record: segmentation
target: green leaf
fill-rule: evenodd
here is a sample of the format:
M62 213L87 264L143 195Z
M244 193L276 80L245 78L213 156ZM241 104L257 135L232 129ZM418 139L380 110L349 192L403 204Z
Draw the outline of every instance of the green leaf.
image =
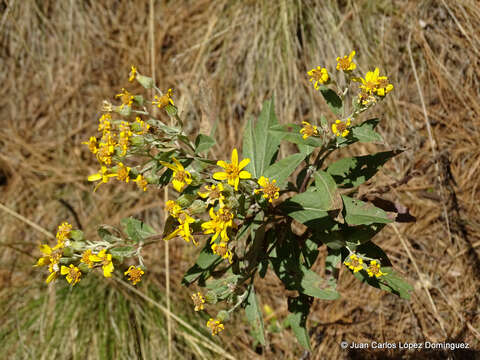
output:
M268 166L273 163L277 155L280 143L279 137L269 132L269 129L273 126L278 124L278 121L274 113L274 104L272 99L264 102L262 109L255 127L254 129L251 119L247 122L244 134L243 151L243 157L252 159L245 169L250 172L254 178L259 178Z
M312 267L316 260L318 256L319 252L318 247L318 243L309 238L305 240L305 242L301 248L301 252L303 256L304 262L306 267L309 269Z
M336 224L330 229L322 229L313 233L312 240L325 244L329 249L338 250L348 245L352 251L363 243L370 241L385 225L384 223L374 223L369 225L349 226L345 224Z
M258 301L254 288L252 283L250 288L248 296L246 300L246 304L245 309L247 319L251 326L251 331L252 335L260 344L265 345L264 326L262 313L260 309Z
M211 273L218 264L222 262L223 259L217 255L212 253L211 250L210 244L208 240L205 246L200 253L195 264L185 273L182 280L182 284L188 286L199 279L204 282L209 277Z
M332 274L333 278L338 278L339 271L338 266L338 265L341 261L342 256L342 252L341 249L333 249L328 247L327 250L327 256L325 260L325 268L326 272Z
M336 92L332 90L325 86L321 86L320 91L325 100L330 108L335 114L336 115L340 117L343 113L343 104L341 99L337 94Z
M321 194L322 194L325 199L325 204L328 210L338 209L342 209L342 203L341 198L337 190L337 185L335 181L329 173L319 170L314 173L315 185L316 191Z
M340 147L346 146L352 144L356 142L368 142L383 143L383 138L373 129L379 124L379 119L375 118L376 119L369 119L358 125L353 126L349 129L351 130L348 136L344 138L342 137L337 137L337 145Z
M326 300L333 300L339 298L339 294L331 286L326 280L322 278L316 273L300 263L300 253L298 243L298 238L292 234L288 234L291 235L283 241L279 241L275 249L271 252L270 261L275 272L284 285L287 290L296 290L303 294Z
M288 298L288 309L290 313L287 317L287 321L295 335L300 344L307 350L311 350L310 341L308 333L306 326L307 318L309 313L310 307L310 302L308 297L304 295L301 295L293 299L292 297Z
M268 131L280 139L288 141L302 146L307 145L314 148L320 147L324 144L321 139L316 137L310 137L306 139L303 139L303 135L299 131L303 128L297 124L279 124L271 127Z
M281 189L285 187L288 178L295 170L298 166L304 159L306 155L299 153L289 156L279 161L268 167L263 175L271 180L273 179L277 180L276 185L281 188Z
M128 236L132 241L138 242L142 241L146 238L156 234L155 230L141 221L130 217L131 218L122 219L121 222L124 228L124 230Z
M384 210L380 209L369 203L364 202L344 195L342 195L342 199L344 204L345 220L348 225L367 225L375 223L389 223L394 222L387 214Z
M195 142L195 154L198 154L206 151L210 149L216 143L214 139L211 137L203 134L199 134L196 139Z
M333 177L338 185L347 188L356 187L373 177L380 168L391 158L402 152L395 150L393 151L381 152L371 155L343 158L333 163L328 167L327 172L329 174Z

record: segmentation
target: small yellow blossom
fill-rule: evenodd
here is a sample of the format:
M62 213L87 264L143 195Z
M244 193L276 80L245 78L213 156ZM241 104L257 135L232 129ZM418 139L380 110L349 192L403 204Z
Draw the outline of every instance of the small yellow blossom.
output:
M135 133L138 135L141 135L147 133L150 127L150 125L141 120L141 118L140 117L136 117L136 119L134 123L132 124L132 128L135 129Z
M117 179L121 181L126 181L124 182L128 183L130 179L129 177L129 173L131 169L131 168L126 166L121 162L120 161L117 165L117 170L114 174L113 172L112 174L117 176Z
M110 114L106 113L108 114L103 114L99 119L98 131L102 131L103 133L104 134L110 131L112 126L111 123L112 118Z
M97 254L90 254L89 259L93 262L99 262L102 264L102 268L104 276L105 277L111 277L113 272L114 268L112 260L112 256L111 254L107 254L107 250L103 249Z
M102 166L100 172L88 176L88 181L94 182L95 181L102 180L95 186L94 191L95 192L99 186L103 183L108 183L109 179L109 178L117 176L117 174L107 174L108 170L107 166Z
M379 69L375 68L373 72L371 71L367 72L364 78L353 79L354 81L361 82L360 88L365 92L369 94L373 94L375 93L379 96L383 97L384 96L393 89L393 85L389 83L387 76L379 76Z
M121 151L119 155L123 157L124 156L126 155L129 145L129 137L128 132L122 131L119 135L118 145L120 146Z
M218 183L220 184L208 186L210 185L205 185L205 190L204 192L198 191L198 195L206 200L207 198L206 203L209 204L214 205L218 200L221 206L223 206L225 198L225 196L221 193L224 191L224 187L222 183Z
M308 75L311 77L309 81L314 83L314 87L317 91L319 88L319 84L325 84L329 81L329 77L328 72L326 68L322 68L319 66L315 69L311 69L313 70L308 71Z
M213 178L220 181L224 180L228 180L228 185L233 185L236 191L238 190L239 179L251 179L251 174L246 171L241 171L244 167L248 165L250 161L249 157L244 159L238 164L238 155L237 150L238 149L234 148L231 155L231 164L226 163L225 161L218 161L217 165L225 169L225 172L217 172L213 174Z
M276 181L274 178L270 183L269 178L267 178L263 176L262 175L258 181L258 184L263 188L261 189L257 189L256 188L255 193L264 192L263 197L269 201L271 203L272 203L274 199L278 199L279 195L279 192L280 188L275 185Z
M222 242L227 242L229 239L227 233L228 228L233 226L233 219L234 215L229 209L225 208L220 208L217 214L214 209L210 208L209 214L212 220L202 223L201 227L204 229L204 234L214 234L210 242L214 242L220 234Z
M42 244L44 245L40 245L40 250L44 255L43 257L39 258L37 262L34 266L48 266L50 274L46 280L48 284L58 276L59 266L59 262L62 256L62 248L57 249L53 248L46 244Z
M305 139L306 139L311 136L315 136L319 135L319 133L317 127L318 126L313 126L309 123L305 121L302 121L303 127L300 131L301 134L303 134L302 138Z
M332 130L335 135L338 136L346 137L349 133L348 126L352 125L351 124L351 119L349 118L348 117L346 121L342 121L338 119L336 121L332 126Z
M136 179L132 181L136 182L138 187L144 191L146 191L148 183L142 175L138 175Z
M353 61L353 57L355 56L355 51L353 50L347 58L346 54L343 58L338 57L336 58L337 64L336 68L337 70L341 70L347 72L352 71L356 69L356 65Z
M91 249L87 249L89 250L85 250L82 254L82 258L81 256L80 262L85 264L89 267L87 268L93 268L96 255L93 254Z
M99 144L97 155L97 159L98 159L100 163L104 163L106 165L110 165L111 163L111 158L115 150L115 146L116 144L115 140L109 131L105 131Z
M360 258L354 254L351 254L348 260L347 259L344 263L355 273L363 269L363 260L364 259Z
M172 89L168 89L168 90L164 95L160 96L160 97L156 95L154 96L155 100L156 101L152 101L152 104L156 105L159 109L163 108L169 104L173 105L174 107L174 103L172 99L171 98L173 92Z
M182 211L182 208L176 202L172 200L168 200L166 204L166 209L172 217L177 218Z
M160 163L173 171L172 182L174 189L179 192L182 192L185 187L189 185L192 181L191 174L187 171L186 171L181 163L172 156L172 160L176 164L174 165L161 161Z
M129 267L127 271L124 272L124 276L125 275L129 277L129 281L131 281L133 285L135 285L139 282L141 281L141 277L144 273L144 272L141 267L136 267L132 265L132 266Z
M201 292L197 292L192 294L191 297L194 303L195 308L193 309L196 311L204 310L204 306L205 300Z
M192 241L195 246L198 246L198 243L193 236L191 232L190 225L195 222L195 219L193 218L185 212L181 211L178 216L177 219L179 223L178 227L170 234L163 240L169 240L175 237L179 236L183 238L187 242Z
M220 244L214 243L211 247L213 253L229 261L229 263L232 263L233 254L232 253L228 248L227 244L224 242L220 242Z
M94 154L98 153L97 140L94 136L91 136L88 142L82 142L82 144L88 145L90 151Z
M121 108L122 108L125 106L131 106L133 102L134 96L126 90L123 88L122 87L122 92L116 95L115 98L120 98L120 99L122 103Z
M371 260L370 263L369 267L367 268L367 272L370 277L376 276L377 278L383 275L388 275L380 270L380 264L375 260Z
M376 100L375 96L369 94L369 93L362 90L358 95L358 102L362 104L360 105L367 106L368 106L376 102Z
M224 325L218 320L211 318L207 321L207 327L211 329L212 335L217 335L220 331L224 330Z
M61 275L66 275L66 280L73 286L80 281L80 278L82 274L80 270L75 266L71 263L69 267L63 266L61 266Z
M129 82L133 82L134 81L136 77L137 71L136 67L132 65L131 67L131 71L129 75Z
M56 234L56 238L57 238L59 242L65 242L65 240L69 238L72 229L72 225L67 222L63 222L58 228L58 230Z

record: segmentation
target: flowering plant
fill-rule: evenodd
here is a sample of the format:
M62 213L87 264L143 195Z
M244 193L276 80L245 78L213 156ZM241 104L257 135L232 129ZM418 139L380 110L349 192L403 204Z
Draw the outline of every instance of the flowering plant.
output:
M48 283L62 276L73 286L94 269L100 267L104 277L111 277L119 270L135 285L139 283L146 269L142 255L143 248L158 241L169 241L179 238L201 248L197 260L183 277L183 285L202 287L191 294L196 311L203 311L207 305L225 302L227 310L221 310L205 324L214 336L222 331L232 312L244 308L254 336L259 343L265 344L264 325L255 285L256 278L265 276L269 267L289 290L296 290L297 296L287 298L289 314L286 321L303 347L310 348L306 321L313 298L335 300L340 296L336 289L340 267L343 263L357 279L371 286L408 298L411 287L396 274L387 255L371 240L385 225L395 220L395 215L359 198L358 187L371 178L385 162L402 151L393 150L365 156L346 157L326 165L327 157L335 151L358 142L381 142L382 138L375 130L379 119L360 120L360 115L381 101L393 88L386 76L380 76L378 68L362 77L355 76L356 65L353 61L355 51L338 59L336 69L343 74L342 86L333 79L326 68L318 67L308 72L310 79L337 118L330 126L323 115L317 125L304 121L299 124L280 124L275 116L273 99L265 101L257 121L248 120L243 135L242 154L234 147L227 159L210 159L209 150L215 143L214 135L198 134L194 140L185 132L170 90L162 92L149 77L142 75L132 66L129 81L135 81L157 93L151 101L123 89L116 97L121 102L115 105L105 100L98 127L98 134L85 143L98 160L100 170L87 178L95 183L94 192L102 185L113 181L134 182L142 192L152 187L171 186L177 197L165 203L165 211L168 215L162 234L158 234L149 226L134 218L123 219L123 230L104 225L98 231L99 239L87 240L81 231L75 230L67 222L59 226L56 246L41 245L42 256L36 266L48 266ZM321 246L327 246L324 276L312 270ZM280 160L277 156L282 140L296 145L299 151ZM346 98L355 90L355 82L359 85L349 107ZM161 109L164 121L154 116L153 107Z

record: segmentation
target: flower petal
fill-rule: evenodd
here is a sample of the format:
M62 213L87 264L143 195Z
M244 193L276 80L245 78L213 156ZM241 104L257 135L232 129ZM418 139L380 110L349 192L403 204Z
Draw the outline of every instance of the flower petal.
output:
M239 174L239 178L242 179L249 179L251 178L251 174L247 171L241 171Z
M231 159L232 165L238 166L238 153L236 148L234 148L232 152Z
M242 169L250 163L250 159L248 158L243 159L239 164L238 167L239 171L240 170Z
M213 174L213 178L217 180L226 180L228 178L228 174L225 172L218 172Z

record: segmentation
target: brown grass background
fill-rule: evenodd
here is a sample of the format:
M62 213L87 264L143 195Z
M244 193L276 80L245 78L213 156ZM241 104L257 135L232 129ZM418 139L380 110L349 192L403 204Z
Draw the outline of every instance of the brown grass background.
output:
M281 122L318 121L322 113L333 119L322 99L313 89L305 72L319 64L334 71L335 57L357 50L356 61L362 73L378 65L390 78L396 90L367 117L381 116L380 130L386 145L357 145L342 154L359 154L401 147L408 150L388 163L364 191L389 191L382 196L407 206L418 221L386 227L374 240L390 255L395 268L416 288L409 302L359 283L343 268L339 288L343 298L335 302L315 301L309 323L314 351L309 355L302 350L289 330L268 335L268 347L256 350L241 316L229 323L217 342L235 358L430 358L474 358L474 352L342 351L340 341L415 342L431 341L468 342L472 348L480 351L479 279L480 215L479 195L480 161L480 4L475 0L317 1L310 0L156 1L155 6L155 72L160 89L175 88L175 101L191 135L218 120L217 144L213 153L220 158L241 144L241 130L247 117L258 114L263 101L274 94L277 115ZM123 86L135 92L141 89L126 82L130 64L135 64L144 75L151 73L148 26L149 1L3 0L0 6L0 203L12 211L0 210L0 292L2 301L0 341L7 354L27 358L10 339L18 338L25 350L31 344L47 360L53 354L42 351L41 325L24 327L16 314L45 293L54 298L54 292L41 284L44 274L30 267L38 256L37 243L48 241L45 235L25 222L25 218L52 233L65 219L93 237L99 224L118 225L121 218L136 215L160 231L163 219L162 191L151 189L144 194L132 187L103 185L95 194L86 177L97 170L96 160L81 143L95 132L103 98L110 100ZM180 241L170 242L172 312L193 319L188 290L181 287L180 278L194 258L195 250ZM283 286L270 274L258 284L262 304L269 304L281 320L288 311ZM161 243L147 255L148 275L144 290L149 286L165 287L163 247ZM144 358L164 358L165 350L164 323L157 323L158 328L141 341ZM98 354L73 345L81 340L72 331L61 338L67 346L56 354L57 358L103 358ZM184 343L174 336L175 358L220 357ZM285 146L282 156L293 151Z

